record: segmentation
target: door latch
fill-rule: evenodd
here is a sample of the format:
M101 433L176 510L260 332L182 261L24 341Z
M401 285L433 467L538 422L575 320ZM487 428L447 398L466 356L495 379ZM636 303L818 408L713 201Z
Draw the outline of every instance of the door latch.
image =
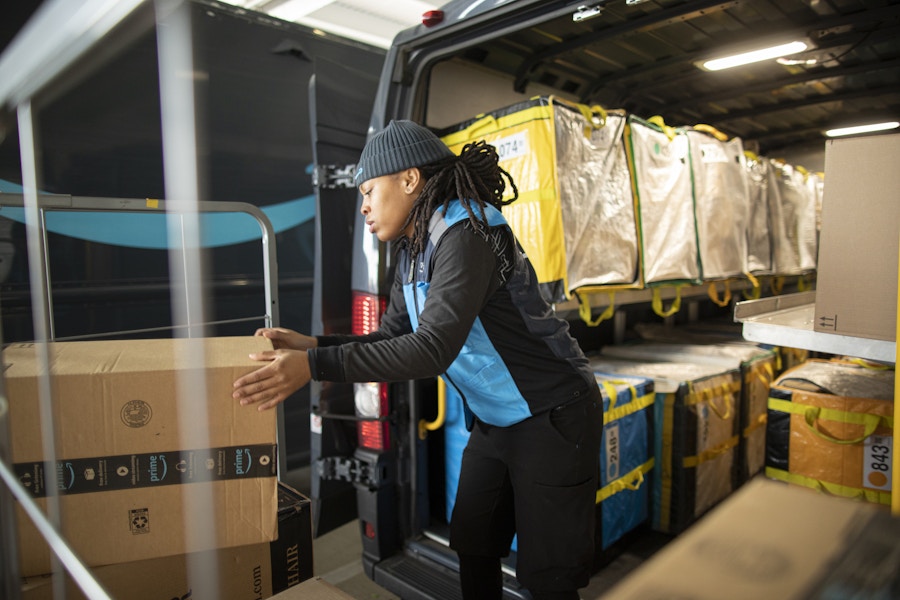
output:
M312 183L314 187L329 189L346 189L355 188L354 179L354 174L357 164L351 164L349 165L317 165L312 173Z

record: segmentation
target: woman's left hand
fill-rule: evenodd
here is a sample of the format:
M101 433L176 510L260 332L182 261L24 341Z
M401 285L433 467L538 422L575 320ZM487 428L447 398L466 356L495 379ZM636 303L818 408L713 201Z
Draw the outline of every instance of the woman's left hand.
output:
M233 398L239 401L242 406L258 404L257 410L262 411L275 407L309 382L311 377L307 353L306 351L279 349L250 354L250 359L267 362L268 364L236 380L233 385L234 389Z

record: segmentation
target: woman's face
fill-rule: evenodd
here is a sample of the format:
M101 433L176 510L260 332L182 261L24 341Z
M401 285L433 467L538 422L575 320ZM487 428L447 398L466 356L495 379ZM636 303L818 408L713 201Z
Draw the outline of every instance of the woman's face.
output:
M398 173L382 176L365 181L359 187L362 198L361 212L370 231L382 242L393 241L402 236L408 237L412 234L413 224L404 225L419 194L420 188L420 171L414 168Z

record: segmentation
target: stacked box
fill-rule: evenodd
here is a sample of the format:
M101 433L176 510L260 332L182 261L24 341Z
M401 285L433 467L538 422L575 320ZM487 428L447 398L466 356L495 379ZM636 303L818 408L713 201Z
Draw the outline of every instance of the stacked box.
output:
M214 596L220 600L257 600L293 587L313 576L313 566L310 500L284 483L278 483L278 539L272 542L214 550L188 555L177 555L92 568L91 573L112 597L133 600L156 600L172 598L201 598ZM25 578L22 585L22 600L49 600L53 598L54 574ZM66 599L75 600L85 597L70 577L65 576ZM203 567L211 569L208 577L201 575Z
M700 283L701 275L690 161L690 145L686 133L629 115L627 136L632 182L637 200L640 231L642 281L646 285L669 283Z
M653 405L655 400L653 380L646 378L598 373L594 376L604 392L604 423L600 454L600 488L597 493L597 550L602 551L648 520L650 501L649 484L654 463L653 444Z
M692 599L703 600L776 598L781 599L897 599L900 585L900 545L900 519L873 505L826 496L759 477L753 480L684 534L663 548L601 596L602 600Z
M638 246L634 204L624 143L625 116L620 112L566 102L554 97L536 97L459 124L442 132L442 139L457 154L466 143L483 140L496 147L500 157L500 164L512 177L518 189L519 200L503 208L503 213L535 268L545 300L558 302L570 297L570 291L584 286L615 285L635 286L638 274Z
M651 522L654 529L667 533L679 533L735 489L735 470L739 440L740 388L740 373L737 368L681 362L637 362L600 355L590 358L593 371L653 379L655 393L654 416L654 448L655 462L652 493Z
M891 473L893 453L893 423L894 371L890 369L876 369L856 363L810 359L779 376L771 387L768 408L766 459L765 473L768 477L807 487L833 495L854 498L889 506L891 502Z
M708 280L718 280L741 276L747 272L747 237L750 208L744 161L743 145L740 138L724 139L704 130L693 129L685 130L690 146L690 163L693 180L699 254L703 279Z
M824 199L822 232L817 277L813 331L894 342L896 337L898 274L900 268L900 205L896 200L900 194L900 171L896 167L896 158L900 153L900 134L861 136L826 141L825 164L828 174L828 187Z
M687 362L720 365L739 369L741 373L740 430L741 434L736 463L736 484L740 485L762 470L765 460L765 442L767 407L770 385L775 376L777 357L775 351L747 343L711 343L703 344L646 342L619 346L610 346L604 349L604 355L632 360Z
M276 411L259 412L253 407L242 407L231 397L234 380L260 366L247 355L271 348L271 342L262 337L62 342L47 344L13 344L3 351L10 429L13 472L42 509L51 493L59 496L61 531L76 553L87 566L99 566L271 541L277 536ZM50 573L50 549L22 508L17 506L20 566L23 577ZM38 386L44 356L49 362L55 456L44 456ZM203 388L206 397L184 397L179 386L190 376L193 390ZM198 497L210 499L202 505L194 500Z

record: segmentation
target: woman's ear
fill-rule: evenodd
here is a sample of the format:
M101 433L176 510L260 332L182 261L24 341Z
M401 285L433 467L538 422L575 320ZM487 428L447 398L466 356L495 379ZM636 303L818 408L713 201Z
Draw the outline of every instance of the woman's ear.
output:
M420 170L415 167L404 170L402 176L402 180L405 192L408 194L418 193L420 184L422 181L422 175Z

